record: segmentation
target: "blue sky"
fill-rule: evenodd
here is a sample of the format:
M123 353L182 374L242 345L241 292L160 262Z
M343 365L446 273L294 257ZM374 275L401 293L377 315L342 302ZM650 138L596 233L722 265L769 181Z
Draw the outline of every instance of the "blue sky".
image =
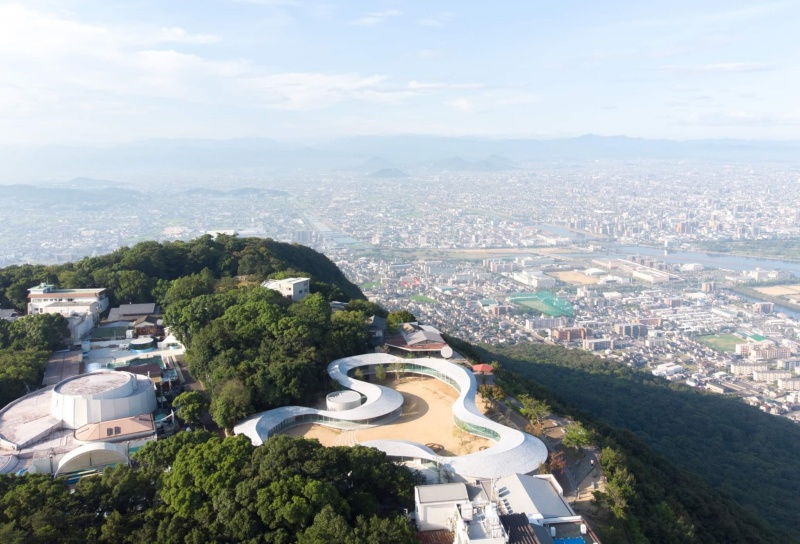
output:
M236 138L260 137L311 142L357 134L419 134L549 138L593 134L676 139L724 138L800 139L800 2L672 1L426 1L320 2L300 0L100 0L0 2L0 143L65 144L102 144L160 137Z

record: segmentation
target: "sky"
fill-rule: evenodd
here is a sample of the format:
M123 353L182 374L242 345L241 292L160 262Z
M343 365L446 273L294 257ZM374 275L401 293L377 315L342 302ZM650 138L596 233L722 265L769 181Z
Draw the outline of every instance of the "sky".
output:
M685 140L715 138L800 140L800 2L588 0L443 1L183 0L28 0L18 3L0 0L0 144L104 145L154 138L230 138L259 137L310 143L352 135L421 134L451 136L559 138L590 134Z

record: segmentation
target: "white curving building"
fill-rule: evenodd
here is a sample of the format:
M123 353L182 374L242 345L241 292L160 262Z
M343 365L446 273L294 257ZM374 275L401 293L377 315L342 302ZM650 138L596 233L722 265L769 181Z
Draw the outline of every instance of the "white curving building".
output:
M382 365L402 365L402 372L431 376L450 385L460 394L453 407L454 423L466 431L493 440L495 445L487 449L466 455L453 457L441 456L426 446L411 441L393 440L379 440L366 442L361 445L380 449L396 459L434 462L465 478L495 478L517 473L533 473L547 458L547 448L540 440L526 433L510 428L486 418L475 405L477 383L472 373L462 367L442 359L429 358L403 359L385 353L374 353L340 359L330 363L327 370L330 376L346 388L361 394L365 400L360 406L347 410L324 410L295 406L283 407L256 414L238 423L234 428L235 434L246 434L255 445L260 445L269 437L289 427L306 423L314 423L340 429L349 429L373 426L392 421L402 413L403 396L393 389L353 378L349 375L359 367L364 374L374 373L376 367Z

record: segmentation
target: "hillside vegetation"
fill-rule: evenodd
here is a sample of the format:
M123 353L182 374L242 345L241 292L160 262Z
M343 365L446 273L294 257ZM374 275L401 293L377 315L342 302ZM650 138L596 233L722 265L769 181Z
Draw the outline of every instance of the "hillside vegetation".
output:
M734 398L698 392L584 352L540 344L523 344L501 348L485 346L473 347L462 344L462 349L485 361L497 360L501 365L501 379L509 390L518 394L524 392L548 400L560 411L571 413L594 427L603 440L623 453L636 480L637 499L631 501L632 524L651 542L777 542L796 542L800 523L797 513L800 479L796 456L800 448L800 427L786 420L766 414Z
M399 514L403 508L413 508L414 475L407 469L390 462L381 451L363 447L324 448L318 442L279 436L271 439L264 445L255 449L245 436L222 439L204 431L182 432L168 439L150 443L134 455L135 467L120 465L105 470L101 476L82 479L72 492L64 479L42 474L0 477L0 541L5 544L78 543L94 542L115 544L237 542L276 544L371 544L384 543L409 544L417 541L409 525Z
M332 261L308 247L265 239L220 235L213 239L207 235L187 242L181 241L159 243L155 241L142 242L132 247L123 247L107 255L88 257L76 262L57 265L31 265L11 266L0 269L0 308L14 308L26 310L28 289L42 282L51 283L61 288L107 287L112 306L124 303L163 302L171 281L188 276L204 273L218 280L240 276L250 276L250 281L259 281L269 277L303 275L312 277L312 291L322 292L328 300L346 300L364 297L358 287L348 281Z
M55 266L28 265L0 268L0 306L26 308L28 289L44 281L60 288L106 287L112 306L129 302L159 302L165 311L165 322L188 347L187 356L192 374L206 384L211 396L211 412L217 424L230 429L234 421L255 411L308 400L325 387L324 367L331 358L363 352L367 344L366 316L376 309L328 258L307 247L255 238L242 238L220 235L216 239L206 236L187 242L145 242L104 255ZM61 348L67 332L66 320L59 315L27 316L11 323L0 320L0 351L0 377L0 400L4 405L39 384L48 352ZM258 284L265 278L283 278L292 276L310 276L312 295L295 304ZM331 315L329 300L351 301L348 311Z

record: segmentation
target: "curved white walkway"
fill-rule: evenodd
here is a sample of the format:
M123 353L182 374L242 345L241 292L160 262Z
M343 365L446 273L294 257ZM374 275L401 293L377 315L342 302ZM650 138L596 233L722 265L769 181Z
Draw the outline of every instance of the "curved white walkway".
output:
M402 359L382 352L339 359L329 364L327 373L345 388L357 391L367 398L362 405L348 411L330 411L294 406L284 407L256 414L238 423L234 428L235 434L246 434L255 445L260 445L269 437L288 427L305 423L315 423L345 430L377 425L388 422L400 415L403 401L402 395L395 390L349 377L348 373L360 367L365 374L372 374L378 365L402 365L402 372L428 375L452 385L460 394L453 406L454 422L468 432L488 438L497 443L493 447L471 454L455 457L438 456L433 450L415 442L396 440L379 440L366 442L362 445L378 448L393 457L426 460L438 463L464 477L477 478L495 478L516 473L532 473L547 459L547 447L535 437L492 421L480 413L475 403L477 384L472 372L445 360L432 358Z

